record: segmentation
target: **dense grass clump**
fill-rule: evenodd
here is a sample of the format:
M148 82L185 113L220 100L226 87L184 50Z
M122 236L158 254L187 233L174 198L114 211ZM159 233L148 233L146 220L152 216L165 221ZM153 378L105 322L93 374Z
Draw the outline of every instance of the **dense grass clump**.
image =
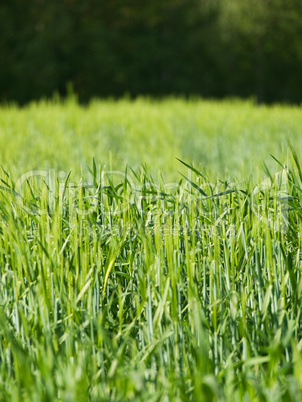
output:
M293 162L280 166L278 175L267 171L268 178L262 184L248 178L245 182L213 181L189 164L178 162L185 169L177 183L167 185L164 181L155 181L145 168L120 172L107 172L94 162L89 170L90 179L74 183L72 175L61 177L54 172L30 175L14 181L5 169L1 175L0 202L0 399L25 401L56 400L106 400L191 401L232 400L297 401L302 399L302 342L301 312L302 292L301 257L301 202L302 176L298 158L294 151Z

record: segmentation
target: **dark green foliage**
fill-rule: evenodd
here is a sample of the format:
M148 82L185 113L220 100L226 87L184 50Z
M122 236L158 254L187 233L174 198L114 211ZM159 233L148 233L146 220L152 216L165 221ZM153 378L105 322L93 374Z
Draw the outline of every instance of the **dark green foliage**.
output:
M239 96L255 96L259 102L285 101L290 102L301 102L302 74L302 3L297 0L259 1L223 0L147 0L141 3L133 0L98 1L94 0L33 0L26 2L13 0L0 3L0 101L16 100L22 103L45 96L50 97L56 90L62 95L66 95L66 84L72 84L81 101L85 101L94 96L120 96L127 93L133 96L144 94L159 96L170 94L196 94L208 97Z

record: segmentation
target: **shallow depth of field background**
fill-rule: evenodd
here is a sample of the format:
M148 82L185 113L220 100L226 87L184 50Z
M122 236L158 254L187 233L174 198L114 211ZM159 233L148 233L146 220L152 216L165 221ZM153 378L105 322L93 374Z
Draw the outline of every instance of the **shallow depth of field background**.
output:
M286 102L299 104L302 100L301 94L302 80L301 72L302 58L301 44L302 30L302 3L298 0L257 1L223 0L147 0L140 4L133 0L114 0L103 2L92 0L31 0L26 2L13 0L0 3L0 57L2 61L0 71L0 102L14 101L24 105L33 99L50 98L55 93L65 96L71 84L82 102L88 102L93 97L120 97L126 95L134 98L143 95L158 97L170 95L185 96L195 95L209 98L238 97L253 97L260 103Z
M141 98L135 101L126 100L114 101L95 100L85 107L78 104L74 98L60 102L48 101L33 103L20 110L16 105L0 108L0 152L1 164L16 177L31 170L40 169L54 169L67 172L72 171L73 177L79 177L87 172L93 158L108 170L119 170L124 171L127 165L136 169L145 163L156 180L160 172L166 181L179 179L180 165L176 158L182 159L194 164L213 177L241 177L251 175L255 178L263 172L262 163L275 170L276 165L270 154L286 163L287 160L287 139L291 138L297 149L301 149L302 138L301 134L302 120L301 108L297 106L259 106L250 101L216 101L173 99L158 101Z

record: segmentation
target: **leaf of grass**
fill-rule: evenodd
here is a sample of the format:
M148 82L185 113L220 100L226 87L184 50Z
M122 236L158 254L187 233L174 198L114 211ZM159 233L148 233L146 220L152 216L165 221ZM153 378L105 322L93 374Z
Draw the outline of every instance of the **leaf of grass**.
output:
M190 165L176 157L176 159L180 162L185 166L187 167L199 176L200 176L206 180L207 181L206 177L204 175L191 165Z
M208 195L197 185L181 173L179 172L192 186L193 187L201 194L205 196L206 197L208 197Z

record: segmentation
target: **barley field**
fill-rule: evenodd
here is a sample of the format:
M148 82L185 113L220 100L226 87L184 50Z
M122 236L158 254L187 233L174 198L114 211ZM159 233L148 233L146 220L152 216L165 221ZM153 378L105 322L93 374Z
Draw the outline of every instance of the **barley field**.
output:
M301 108L283 105L257 106L251 101L231 100L220 102L197 99L178 99L96 100L81 107L73 97L64 101L56 99L30 104L22 109L13 104L0 107L0 401L272 401L300 401L302 397L302 260L301 254L302 210Z

